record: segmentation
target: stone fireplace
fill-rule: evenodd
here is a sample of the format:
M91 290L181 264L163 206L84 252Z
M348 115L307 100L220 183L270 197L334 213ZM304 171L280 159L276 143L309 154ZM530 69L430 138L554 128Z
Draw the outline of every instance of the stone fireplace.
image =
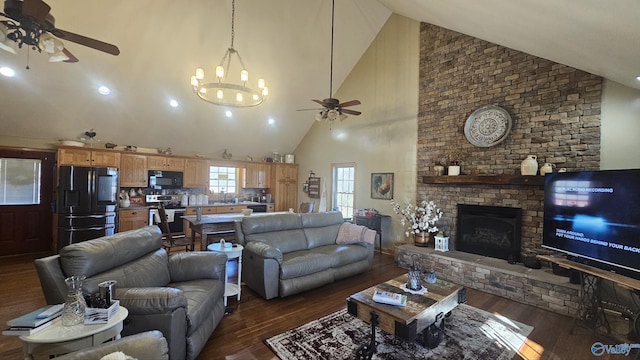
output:
M457 229L457 237L455 247L459 251L501 259L507 260L511 263L520 262L521 240L521 223L522 209L518 208L458 204Z

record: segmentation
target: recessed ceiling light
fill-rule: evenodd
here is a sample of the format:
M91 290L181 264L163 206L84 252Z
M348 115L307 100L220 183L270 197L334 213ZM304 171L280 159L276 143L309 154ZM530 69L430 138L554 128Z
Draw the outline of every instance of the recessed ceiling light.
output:
M229 118L233 116L233 113L229 110L228 109L225 113L226 117L230 117Z
M10 68L6 67L0 67L0 74L1 74L7 77L13 77L15 74L14 70Z
M108 95L112 92L111 91L107 86L102 85L98 87L98 92L103 95Z
M640 76L637 76L636 79L640 81Z
M269 118L268 120L268 124L270 125L274 125L275 124L275 120L273 118Z
M178 107L179 105L178 101L174 99L171 99L169 102L170 106L174 108Z

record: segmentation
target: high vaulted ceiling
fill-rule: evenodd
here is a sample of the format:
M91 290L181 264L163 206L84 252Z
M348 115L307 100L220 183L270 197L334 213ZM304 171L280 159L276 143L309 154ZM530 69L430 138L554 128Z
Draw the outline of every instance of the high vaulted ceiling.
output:
M112 56L69 42L64 44L80 61L74 64L48 62L48 56L22 48L16 56L0 50L0 66L10 66L17 72L13 78L0 77L0 135L45 139L54 143L60 140L77 140L86 130L95 129L100 148L105 141L148 148L172 148L175 153L190 155L198 153L218 158L226 148L238 160L248 155L259 158L274 152L291 153L314 123L314 112L295 110L318 107L311 100L329 97L331 0L236 0L235 44L252 78L265 77L271 93L264 104L253 108L233 109L233 118L225 117L223 108L199 100L192 91L188 80L198 66L211 74L230 44L231 0L47 0L59 28L117 45L122 53ZM602 1L598 0L538 0L531 2L504 0L336 0L334 71L334 93L371 43L392 12L447 28L587 71L635 88L640 88L640 37L640 2L633 0ZM113 89L110 96L99 95L96 90L101 83ZM169 99L176 99L180 105L176 109L169 106ZM267 123L269 118L275 119L273 126Z

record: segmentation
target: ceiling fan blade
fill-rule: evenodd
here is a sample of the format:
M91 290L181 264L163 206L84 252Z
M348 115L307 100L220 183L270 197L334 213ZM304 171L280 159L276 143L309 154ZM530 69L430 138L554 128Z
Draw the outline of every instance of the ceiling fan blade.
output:
M317 103L323 106L324 107L328 106L322 101L314 99L312 99L312 101Z
M355 116L362 114L360 113L362 112L353 110L347 109L340 109L339 111L342 113L353 115L357 115Z
M68 60L64 60L64 62L71 63L75 63L79 61L72 53L65 48L64 48L62 52L69 58Z
M28 16L34 19L37 23L42 24L45 20L51 9L52 8L41 0L24 0L22 4L22 13L24 16Z
M339 104L338 107L342 107L340 108L347 107L356 105L360 105L362 103L358 100L352 100L350 101L349 101Z
M51 31L56 37L89 47L103 52L117 56L120 52L117 46L110 44L94 39L70 32L56 28L51 30Z

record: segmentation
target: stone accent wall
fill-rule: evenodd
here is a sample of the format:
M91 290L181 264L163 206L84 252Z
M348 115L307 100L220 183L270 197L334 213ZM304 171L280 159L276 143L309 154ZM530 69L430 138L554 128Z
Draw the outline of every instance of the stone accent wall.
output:
M600 157L600 112L602 88L602 78L573 68L432 25L423 23L421 27L417 165L418 183L417 200L427 199L435 201L445 212L444 223L455 246L456 207L458 203L477 205L519 207L523 209L522 254L544 253L541 248L543 187L482 185L464 186L422 184L422 175L435 175L432 167L456 149L462 152L462 174L473 175L497 174L520 175L520 162L530 154L537 155L540 164L547 162L570 171L599 169ZM511 133L501 144L487 148L475 147L464 138L464 124L472 112L485 105L497 105L507 110L514 121Z

